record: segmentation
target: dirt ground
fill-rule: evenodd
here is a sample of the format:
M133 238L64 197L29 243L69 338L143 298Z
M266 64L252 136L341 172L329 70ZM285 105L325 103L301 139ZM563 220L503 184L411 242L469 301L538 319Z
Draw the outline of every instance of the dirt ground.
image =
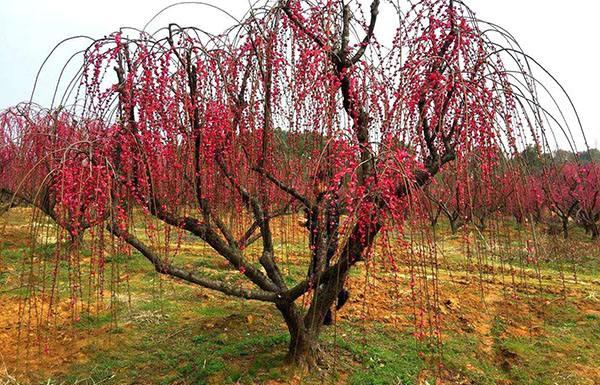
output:
M406 264L396 272L380 265L362 266L351 275L347 287L351 294L349 303L336 314L336 333L367 331L376 327L423 340L437 340L441 350L422 359L430 364L419 371L414 383L429 384L432 376L438 384L476 384L469 370L485 376L484 370L474 364L485 362L503 375L486 383L522 384L520 370L532 370L531 377L536 377L536 370L545 371L544 363L532 357L537 350L526 347L543 342L544 360L563 362L567 371L583 384L600 384L600 355L600 348L572 345L573 341L583 341L587 338L600 338L600 280L592 274L573 276L549 268L538 274L531 270L523 270L515 281L510 274L499 274L497 265L491 264L485 275L456 265L438 269L436 275L412 274ZM189 330L203 330L211 335L230 328L247 331L248 335L272 330L272 325L283 328L278 314L264 304L238 303L232 309L230 299L203 289L196 289L170 279L160 279L166 289L162 295L169 299L175 311L142 308L148 300L143 289L132 289L125 300L141 306L135 314L111 319L109 301L96 310L93 322L83 323L81 312L75 311L68 298L63 298L50 315L47 299L27 294L29 287L20 287L19 266L13 255L31 243L26 227L20 220L26 213L16 211L2 226L3 259L0 268L5 277L0 296L0 369L4 368L4 380L0 375L0 384L9 384L9 378L31 379L31 374L40 374L35 378L52 378L64 376L75 368L92 366L99 353L111 351L148 336L140 325L160 324L162 320L172 316L179 326L156 340L161 342L185 337ZM478 361L460 358L451 346L463 338L473 340ZM264 379L263 384L303 384L304 376L285 371L284 378ZM148 271L133 271L130 280L133 286L142 285L149 276ZM439 357L457 355L455 366L438 363ZM350 374L343 371L331 383L345 383L352 380ZM360 368L360 363L347 352L349 368ZM291 253L291 268L301 263L298 254ZM590 328L589 335L579 333L578 326ZM208 383L216 383L223 373L216 373ZM581 360L577 358L580 349L588 349ZM241 356L239 362L253 363L247 357ZM567 333L573 333L573 339L563 338ZM561 381L557 379L556 384L578 382Z

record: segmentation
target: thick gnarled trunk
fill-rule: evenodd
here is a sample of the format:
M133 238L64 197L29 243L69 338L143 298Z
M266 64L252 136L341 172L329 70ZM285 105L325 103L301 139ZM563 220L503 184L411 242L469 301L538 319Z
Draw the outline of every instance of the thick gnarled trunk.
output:
M352 265L353 257L348 257L338 263L334 278L328 280L318 287L312 295L311 303L306 312L301 311L294 303L279 305L276 306L282 314L288 328L290 335L290 342L286 359L289 364L303 368L310 368L318 365L320 351L319 346L319 336L322 330L326 316L335 303L342 289L347 276L348 272Z
M294 329L290 328L290 341L286 358L286 362L291 365L297 366L303 368L310 368L318 365L319 355L319 348L318 333L301 328Z
M282 314L289 331L290 339L286 361L288 364L307 369L316 366L318 362L318 339L320 328L315 328L313 324L308 326L305 323L305 318L300 310L293 303L288 305L279 305L277 306Z

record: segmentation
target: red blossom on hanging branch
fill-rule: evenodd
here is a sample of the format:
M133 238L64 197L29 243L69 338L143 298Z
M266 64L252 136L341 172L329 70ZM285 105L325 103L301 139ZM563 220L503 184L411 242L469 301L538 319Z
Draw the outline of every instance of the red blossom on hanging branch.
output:
M535 99L535 92L525 96L511 84L515 75L504 69L503 54L464 4L455 1L425 0L407 9L391 42L380 42L375 32L379 13L394 9L378 0L373 0L363 20L361 12L338 0L305 2L282 0L217 36L172 24L157 35L142 34L132 37L117 33L93 43L87 51L73 109L45 112L28 105L2 113L0 187L37 205L75 236L89 229L94 232L95 263L101 264L109 235L120 249L136 249L162 274L240 298L272 302L282 314L291 333L289 358L296 362L314 362L318 334L331 319L333 307L341 307L349 296L344 287L349 271L358 261L371 261L374 242L380 232L402 231L405 218L424 187L441 171L449 173L431 187L444 185L444 178L454 178L457 206L463 206L462 191L475 182L467 171L477 153L479 179L494 180L503 148L513 155L525 129L537 137L539 110L522 108L521 97ZM284 279L273 237L273 218L301 212L308 236L306 278L291 284ZM171 233L193 235L239 271L242 279L233 284L177 263L168 241ZM490 203L493 183L485 183L480 205ZM246 252L252 243L259 245L258 258ZM157 245L158 233L165 231L166 246ZM136 228L136 216L142 217L145 231ZM358 40L350 32L359 31Z

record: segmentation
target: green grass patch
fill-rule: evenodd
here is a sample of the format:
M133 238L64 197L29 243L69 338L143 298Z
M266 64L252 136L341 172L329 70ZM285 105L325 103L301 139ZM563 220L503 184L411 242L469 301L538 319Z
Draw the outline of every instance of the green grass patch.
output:
M74 323L74 326L79 329L83 329L88 330L100 328L105 325L110 323L114 319L110 313L103 313L95 315L93 314L89 314L83 313L78 321Z
M344 334L333 341L331 335L329 342L348 353L359 365L352 370L348 380L348 384L355 385L375 385L416 384L417 376L425 364L419 353L423 347L411 334L403 333L380 326L373 327L366 331L345 324L337 334Z

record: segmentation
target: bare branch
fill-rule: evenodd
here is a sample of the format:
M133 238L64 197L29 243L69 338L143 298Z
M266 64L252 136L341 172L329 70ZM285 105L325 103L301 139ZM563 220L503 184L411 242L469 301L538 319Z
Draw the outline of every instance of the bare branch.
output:
M108 231L126 242L137 250L153 264L157 272L189 282L203 287L221 292L225 294L242 298L270 302L277 302L281 300L282 296L275 293L262 290L255 290L245 289L228 283L199 276L191 272L164 261L151 249L140 240L132 234L122 231L115 225L107 227Z
M373 0L370 6L370 21L366 35L362 41L358 50L355 54L350 61L352 64L356 64L363 56L370 41L373 36L378 14L379 13L378 8L381 0Z
M314 205L310 202L308 198L298 192L297 190L281 181L267 171L260 167L253 167L253 170L269 179L272 183L291 196L300 202L308 209L312 209Z

